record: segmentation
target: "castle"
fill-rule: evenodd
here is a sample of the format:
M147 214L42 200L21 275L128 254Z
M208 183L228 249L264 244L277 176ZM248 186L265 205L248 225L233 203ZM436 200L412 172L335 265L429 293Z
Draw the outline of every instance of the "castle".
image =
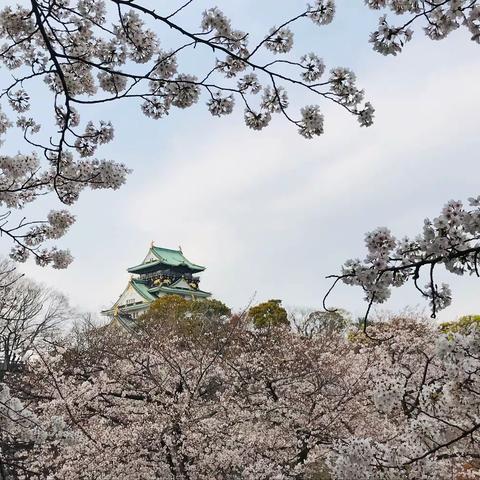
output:
M131 276L129 283L114 305L109 309L101 312L107 316L114 317L119 313L130 318L135 319L146 311L151 303L160 297L174 294L193 300L209 298L211 293L200 290L198 274L206 268L191 262L183 255L181 248L175 250L154 246L153 241L147 254L141 263L127 269Z

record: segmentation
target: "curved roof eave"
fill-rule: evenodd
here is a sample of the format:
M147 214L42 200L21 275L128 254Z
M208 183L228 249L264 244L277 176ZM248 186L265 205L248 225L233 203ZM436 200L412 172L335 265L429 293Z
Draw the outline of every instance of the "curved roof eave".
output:
M145 300L152 301L156 299L156 297L154 296L149 292L147 287L143 284L135 281L136 280L131 280L130 283L137 293L142 296Z
M142 271L159 265L163 263L159 260L151 262L145 263L143 263L129 268L126 270L130 273L137 273Z
M158 286L150 290L153 292L161 292L169 294L191 295L195 296L206 297L210 297L211 293L200 290L189 289L175 288L164 286Z
M186 258L180 250L174 250L153 246L149 249L157 259L162 263L172 266L184 266L188 268L197 272L204 271L206 267L192 263Z

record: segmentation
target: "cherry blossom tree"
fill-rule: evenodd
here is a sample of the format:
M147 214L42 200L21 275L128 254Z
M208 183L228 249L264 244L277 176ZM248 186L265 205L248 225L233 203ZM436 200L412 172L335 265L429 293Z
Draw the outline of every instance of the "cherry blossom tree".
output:
M353 338L360 355L373 356L374 360L369 369L365 393L365 413L367 421L362 424L357 424L354 433L338 442L330 458L330 464L334 478L343 479L376 480L417 479L474 479L480 476L480 330L475 328L444 335L432 324L401 316L388 322L374 323L369 329L369 337L359 332ZM371 339L382 337L381 341Z
M359 400L368 364L363 358L358 358L344 337L335 334L328 338L306 338L293 333L287 328L256 330L244 319L236 318L202 334L186 335L170 323L153 325L150 321L132 334L112 326L90 331L80 345L42 355L32 374L32 387L50 400L38 402L37 410L40 418L48 418L53 414L63 418L69 435L67 443L44 442L32 451L29 468L48 478L122 478L209 479L213 478L280 479L314 478L327 467L325 448L346 435L358 419Z
M365 327L372 305L385 302L390 296L392 287L400 287L409 281L413 282L420 294L429 301L433 319L438 311L450 305L452 296L449 286L445 284L439 286L436 281L435 273L438 266L442 266L448 271L457 275L467 274L479 277L480 234L480 197L469 199L469 208L465 208L462 202L453 200L447 203L439 216L432 219L425 219L422 233L413 238L397 239L388 229L383 227L366 234L365 241L368 253L364 260L352 259L344 263L341 274L329 276L335 280L324 300L324 305L328 296L339 281L343 283L362 287L368 306L364 319ZM426 270L426 285L421 284L421 273Z
M31 407L34 400L28 389L23 388L24 370L29 368L29 360L38 348L44 348L57 338L59 323L72 318L72 312L65 297L36 284L17 273L12 261L2 260L0 264L2 283L0 290L0 479L21 478L29 478L29 470L25 463L32 446L40 443L50 436L56 428L48 421L41 423Z
M211 318L204 318L209 327L186 333L179 325L149 319L132 332L113 325L85 329L73 339L56 342L49 351L40 349L25 381L43 439L29 443L27 456L21 451L21 465L36 478L113 478L117 477L191 479L214 478L318 479L347 480L354 478L387 480L429 478L442 480L478 478L480 431L480 332L473 324L444 333L427 320L405 316L376 319L366 336L361 329L352 329L346 336L341 329L323 330L303 335L284 327L256 330L243 316L212 323Z
M26 407L24 403L18 398L12 395L9 387L1 382L0 387L0 479L5 480L9 478L11 473L18 477L30 471L23 463L22 458L22 453L27 445L40 444L40 430L38 427L38 420L32 411Z
M372 305L385 302L390 296L392 287L402 286L411 280L421 295L429 301L432 317L436 317L437 312L451 304L451 290L447 284L438 285L435 279L435 268L442 264L449 272L459 275L467 274L479 276L478 259L480 252L480 197L468 198L469 208L465 208L462 202L451 200L444 207L440 215L433 220L425 219L422 233L413 239L407 238L397 239L388 228L382 227L366 234L365 241L368 253L364 260L352 259L346 261L340 274L328 276L335 280L324 299L324 307L329 310L325 301L340 280L343 284L361 286L368 304L364 319L365 330ZM408 19L398 26L389 25L386 14L379 18L379 28L369 36L375 50L385 55L397 55L412 38L415 25L423 23L424 33L433 40L441 40L462 26L470 32L472 42L480 43L480 5L478 1L449 0L419 1L415 0L364 0L371 9L384 9ZM425 269L427 278L425 286L420 284L421 274Z

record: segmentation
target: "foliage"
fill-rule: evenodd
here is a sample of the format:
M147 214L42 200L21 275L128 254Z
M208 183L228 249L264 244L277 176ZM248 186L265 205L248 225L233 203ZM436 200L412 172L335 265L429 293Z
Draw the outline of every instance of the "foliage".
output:
M356 408L347 409L347 404L356 402L365 365L359 358L352 370L354 355L340 336L319 340L308 340L285 329L276 329L268 336L254 330L245 322L219 324L214 336L208 332L199 336L183 335L159 324L156 329L140 329L133 335L120 335L116 332L91 332L90 348L52 350L35 368L30 379L32 390L52 399L36 404L42 420L54 412L63 416L75 440L61 443L61 450L55 442L42 443L31 455L29 467L34 471L42 471L53 480L67 478L141 478L184 479L239 478L255 480L259 478L301 478L302 474L322 463L324 444L347 434L346 424L355 421Z
M53 441L54 433L59 431L54 425L59 426L56 414L41 425L32 406L32 398L29 391L24 388L23 381L24 371L29 368L30 360L35 357L38 350L44 348L57 338L61 322L72 318L72 312L65 297L36 284L16 273L11 261L1 260L0 267L2 284L0 288L0 478L28 478L28 471L23 470L23 464L34 444L40 444L48 438Z
M480 336L478 331L465 334L444 335L431 323L402 317L370 326L362 346L357 351L360 356L369 355L373 361L368 371L368 378L365 384L365 396L367 408L364 413L368 418L361 428L356 428L349 439L344 439L331 465L337 479L355 478L361 480L388 480L426 478L450 479L455 478L473 478L480 473L476 460L480 439L480 399L478 387L480 383L479 366Z
M297 309L289 312L289 317L297 332L307 337L311 337L317 335L329 336L335 333L343 334L350 325L352 321L349 312L343 309L336 309L333 311L327 311L305 310Z
M296 126L301 135L308 138L323 134L324 118L319 104L304 105L296 115L289 104L289 90L299 88L316 99L335 103L356 117L362 127L372 125L374 110L357 84L355 74L347 68L335 67L327 75L325 64L318 54L309 51L297 59L292 53L295 23L306 20L320 26L331 24L335 14L335 0L315 0L296 15L266 30L266 34L255 41L250 32L236 29L227 15L216 7L206 9L199 20L200 30L181 21L182 15L194 2L190 0L176 10L169 12L153 10L145 1L113 0L70 0L59 2L52 0L32 0L27 6L7 4L0 12L1 63L12 75L0 94L0 136L4 137L14 125L20 130L30 152L4 154L0 159L0 204L7 209L1 216L0 234L13 242L11 257L20 262L33 255L39 264L63 269L74 259L69 252L44 245L65 234L75 220L68 210L51 211L43 221L25 220L11 224L11 211L21 208L47 193L53 193L65 205L72 205L86 187L118 189L124 182L129 170L126 166L96 157L98 147L113 140L114 130L110 121L95 122L88 118L88 107L126 100L138 101L144 114L157 120L175 108L184 109L196 104L204 93L209 112L214 116L229 115L238 101L245 106L244 119L247 126L255 130L266 128L274 114L279 114ZM365 260L348 260L335 280L363 287L368 305L365 321L373 304L387 301L392 289L412 280L422 296L429 300L433 315L451 303L451 293L447 285L436 286L434 269L440 264L455 274L477 274L480 231L479 198L470 198L468 210L459 201L449 201L438 218L426 220L422 234L413 239L397 240L386 227L375 230L366 236L368 254ZM381 9L400 16L402 23L394 27L382 14L377 30L369 36L374 50L385 55L397 55L412 38L415 25L422 25L426 35L437 41L463 26L469 31L474 42L480 43L480 6L477 0L446 0L439 2L420 2L408 0L367 0L366 5L372 9ZM34 117L35 103L32 87L40 81L48 90L52 116L58 131L41 133L41 126ZM195 59L199 49L212 54L201 68L182 72L182 65L194 65L189 55ZM160 39L165 29L177 36L170 45L161 45ZM426 286L419 285L420 272L429 269Z
M348 260L334 281L362 287L368 306L362 331L347 338L340 334L343 319L330 317L326 325L314 316L305 336L281 327L263 336L263 327L289 324L286 312L275 299L250 309L249 315L258 330L251 329L241 316L225 323L225 308L217 303L206 313L198 303L191 312L185 299L169 299L154 306L135 333L95 329L37 343L33 324L23 322L18 306L37 297L16 292L8 278L10 266L0 272L5 340L10 338L10 325L20 325L20 342L4 345L4 355L23 356L34 344L35 352L18 382L10 371L0 386L0 475L21 478L143 478L187 479L228 478L304 479L320 474L338 480L370 480L479 478L480 422L480 333L476 316L439 328L405 317L366 324L372 304L387 301L393 288L412 281L431 306L432 316L451 303L449 286L436 284L435 269L441 265L452 273L478 275L480 199L469 198L469 206L450 200L437 218L426 220L420 236L399 240L383 227L366 234L367 258ZM191 0L172 12L151 9L144 0L33 0L17 6L7 5L0 12L1 64L12 76L0 93L0 135L3 139L16 126L29 149L18 154L18 146L0 156L0 235L13 243L11 258L21 262L33 255L39 265L65 268L72 260L71 253L47 245L66 233L75 220L68 210L51 211L43 220L11 220L11 211L23 208L43 194L53 194L67 207L75 203L85 188L119 189L130 170L124 165L97 157L98 147L113 140L115 130L109 121L91 121L88 108L125 100L139 101L142 113L154 119L198 103L204 94L207 109L214 117L232 113L236 102L244 105L244 122L253 131L267 127L275 113L283 117L306 139L321 135L325 126L320 102L333 102L357 118L360 126L372 125L374 111L349 68L334 67L328 72L319 54L306 52L297 59L292 53L294 23L305 19L321 26L333 22L335 1L317 0L255 41L250 32L237 30L219 8L206 9L199 19L200 30L180 21ZM369 37L374 49L383 55L399 53L412 38L416 24L432 39L441 39L462 26L480 44L480 6L477 0L412 1L408 0L366 0L367 7L397 14L403 23L394 27L381 15L378 29ZM40 80L45 87L55 127L44 132L35 117L34 86ZM292 113L288 95L296 87L316 100ZM182 66L193 65L200 48L212 54L210 64L184 72ZM165 29L177 35L177 43L159 46ZM427 278L425 287L419 282L425 269Z
M23 362L33 353L33 349L40 344L49 340L54 334L60 323L72 317L72 312L65 297L58 293L36 284L30 280L23 278L15 272L12 262L8 261L0 261L0 271L4 272L3 280L7 285L0 289L0 382L3 378L4 372L14 369Z
M188 308L189 312L194 316L203 316L207 318L214 318L229 317L231 314L231 309L222 302L216 299L206 299L199 301L191 301Z
M257 329L273 327L285 325L289 325L289 322L287 312L281 305L281 300L272 299L270 300L259 304L249 309L248 314L253 324Z
M0 12L1 65L11 76L0 92L0 136L5 136L13 126L18 128L26 143L27 151L3 154L0 158L0 204L7 209L1 216L1 235L13 242L12 257L19 262L33 255L38 264L66 268L73 259L69 251L45 246L49 240L61 237L76 219L66 210L51 211L45 220L25 220L9 223L11 210L21 208L47 193L53 193L65 206L75 203L85 188L119 189L130 171L124 164L96 157L98 147L114 139L114 128L110 121L89 119L89 107L127 100L139 101L141 112L153 119L163 118L175 108L186 109L199 102L203 92L208 112L217 117L231 114L237 102L244 106L244 122L252 130L261 130L270 124L273 115L278 114L294 125L302 136L310 138L323 134L324 118L320 104L308 104L293 112L289 102L289 90L300 88L315 101L332 102L357 118L361 127L373 124L374 109L357 84L354 72L344 67L327 68L321 57L311 50L298 57L292 53L294 42L294 25L301 21L309 21L318 26L330 25L335 15L335 0L316 0L305 5L297 14L269 28L256 40L250 32L235 28L230 18L217 7L206 8L199 19L200 27L186 24L183 15L195 1L190 0L175 10L153 9L147 1L113 0L32 0L20 6L10 1ZM425 34L435 41L464 25L474 41L480 43L480 7L477 0L446 0L439 2L422 2L407 0L366 0L366 5L373 9L384 9L402 17L402 24L393 27L382 14L377 30L369 36L373 49L385 55L396 55L413 36L414 26L423 23ZM44 132L34 113L36 104L33 92L38 85L44 85L47 93L38 97L49 100L51 117L56 126ZM170 44L161 45L166 30L173 34ZM209 61L198 56L198 51L212 53ZM200 67L183 72L182 65L196 65Z
M224 304L220 301L215 299L195 300L188 300L181 296L177 295L166 295L156 300L151 304L147 313L141 317L141 322L148 324L154 328L159 324L163 325L185 334L196 335L205 330L212 327L216 323L231 315L231 310Z
M480 330L480 315L468 315L460 317L457 321L453 322L445 322L440 325L440 331L443 333L468 333L472 328Z
M145 318L156 318L160 319L175 318L180 318L187 312L189 301L180 295L165 295L152 302L147 313Z

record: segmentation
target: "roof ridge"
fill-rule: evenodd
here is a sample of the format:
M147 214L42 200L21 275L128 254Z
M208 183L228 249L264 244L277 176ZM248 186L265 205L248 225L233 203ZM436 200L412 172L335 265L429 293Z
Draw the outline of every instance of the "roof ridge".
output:
M181 250L168 248L166 247L161 247L154 245L153 244L151 248L159 249L164 250L166 250L183 254L183 252Z

